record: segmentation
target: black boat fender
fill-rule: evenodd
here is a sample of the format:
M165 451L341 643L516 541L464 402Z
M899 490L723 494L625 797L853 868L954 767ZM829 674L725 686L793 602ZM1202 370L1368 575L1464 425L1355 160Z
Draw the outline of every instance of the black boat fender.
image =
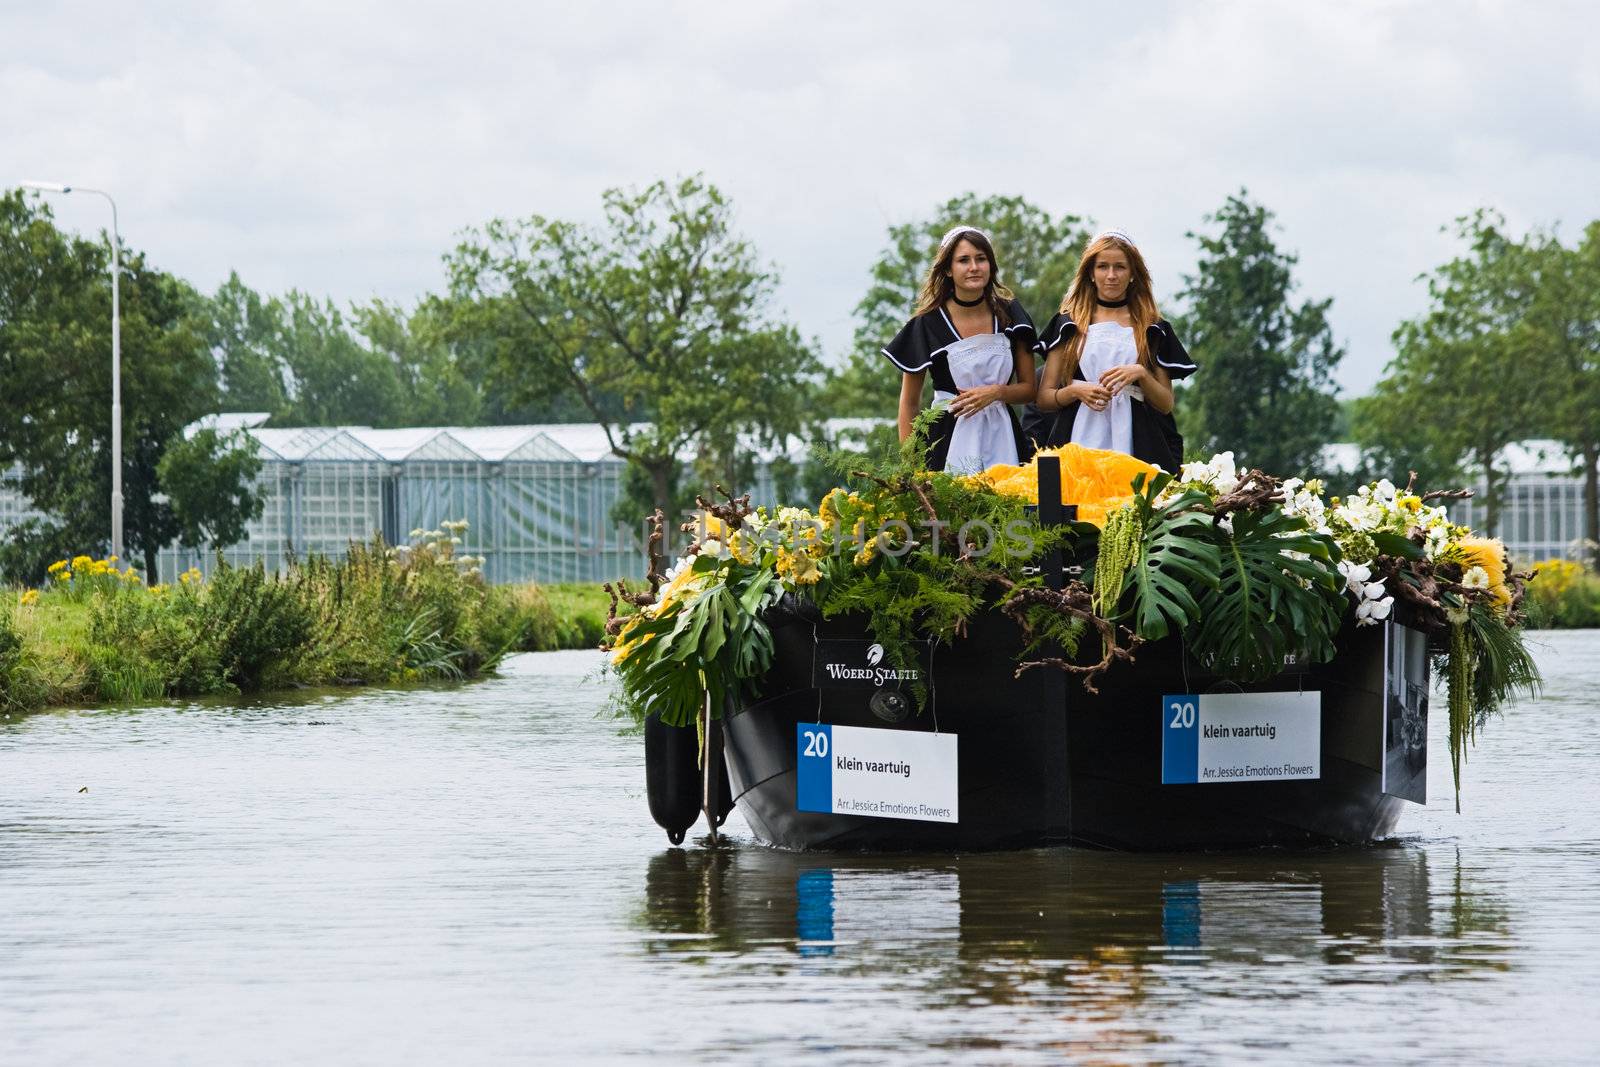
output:
M659 716L652 714L645 719L645 763L647 795L651 816L665 830L672 845L681 844L688 830L698 818L702 804L702 780L698 756L699 740L693 727L675 727L662 723Z

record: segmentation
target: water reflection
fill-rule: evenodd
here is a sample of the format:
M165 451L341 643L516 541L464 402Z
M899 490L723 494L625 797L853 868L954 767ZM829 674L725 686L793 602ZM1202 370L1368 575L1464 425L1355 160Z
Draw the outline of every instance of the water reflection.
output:
M836 958L856 967L903 969L908 963L954 970L940 984L964 997L1003 1003L1026 997L1034 983L1079 983L1099 972L1123 995L1138 997L1151 977L1169 979L1183 968L1234 964L1262 975L1290 964L1318 969L1324 982L1391 981L1413 975L1435 979L1508 968L1509 901L1462 870L1459 856L1409 847L1217 856L1143 856L1068 850L935 857L793 854L752 847L664 851L649 860L642 920L652 954L758 954L770 966L774 950L795 959Z

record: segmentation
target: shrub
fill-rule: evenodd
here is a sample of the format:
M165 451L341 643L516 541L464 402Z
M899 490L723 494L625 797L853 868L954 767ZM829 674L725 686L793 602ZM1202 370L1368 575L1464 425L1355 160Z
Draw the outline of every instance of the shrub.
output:
M1534 566L1534 578L1528 585L1526 608L1530 628L1587 628L1600 627L1600 577L1578 563L1567 560L1546 560Z

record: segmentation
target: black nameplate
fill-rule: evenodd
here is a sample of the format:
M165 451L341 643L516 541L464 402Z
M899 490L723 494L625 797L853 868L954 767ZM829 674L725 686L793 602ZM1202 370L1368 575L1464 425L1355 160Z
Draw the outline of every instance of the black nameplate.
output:
M918 681L929 683L931 649L927 641L912 642L910 648L913 659L912 663L896 664L887 661L884 646L871 641L851 639L816 639L813 672L813 687L835 689L874 689L888 687L899 688Z

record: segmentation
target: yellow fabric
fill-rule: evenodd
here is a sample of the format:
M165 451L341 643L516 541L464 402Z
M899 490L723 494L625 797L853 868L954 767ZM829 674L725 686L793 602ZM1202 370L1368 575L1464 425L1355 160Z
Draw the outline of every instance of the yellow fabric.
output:
M1060 460L1062 502L1077 505L1079 519L1103 528L1108 513L1127 505L1132 499L1132 480L1142 472L1148 478L1160 472L1160 468L1120 452L1088 448L1070 443L1058 448L1040 450L1028 464L1023 466L999 464L968 478L969 482L987 484L999 493L1019 497L1032 504L1038 503L1037 457L1043 455L1056 455Z

